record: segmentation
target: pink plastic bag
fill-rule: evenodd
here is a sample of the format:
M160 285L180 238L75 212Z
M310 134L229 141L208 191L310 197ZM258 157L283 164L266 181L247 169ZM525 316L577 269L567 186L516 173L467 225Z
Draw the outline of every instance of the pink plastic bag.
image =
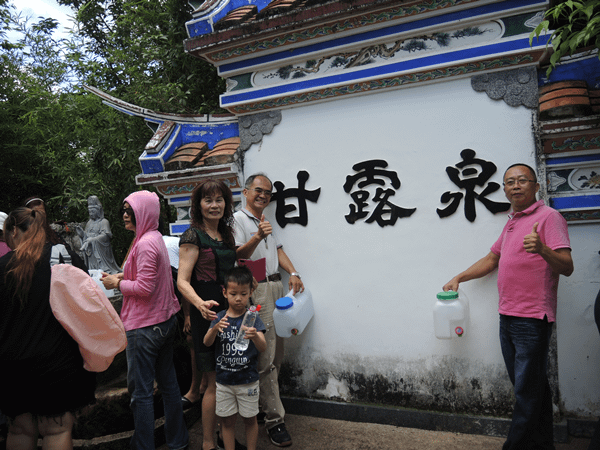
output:
M96 372L105 371L110 365L117 354L125 349L127 344L125 329L116 311L104 293L93 279L82 270L69 264L57 264L52 266L50 297L50 304L54 315L73 339L77 341L84 363L84 368L89 371Z

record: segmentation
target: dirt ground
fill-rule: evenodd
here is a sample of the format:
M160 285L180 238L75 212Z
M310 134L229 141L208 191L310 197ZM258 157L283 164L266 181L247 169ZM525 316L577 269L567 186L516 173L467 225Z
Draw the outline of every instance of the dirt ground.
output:
M291 449L302 450L444 450L501 450L504 438L444 432L429 431L385 425L352 422L293 415L286 415L286 425L293 441ZM198 420L190 430L190 450L202 450L202 437L201 421ZM556 450L587 450L590 439L572 438L569 443L556 444ZM276 450L261 425L257 450ZM245 443L243 424L238 420L236 435L240 442ZM169 450L165 445L158 450Z

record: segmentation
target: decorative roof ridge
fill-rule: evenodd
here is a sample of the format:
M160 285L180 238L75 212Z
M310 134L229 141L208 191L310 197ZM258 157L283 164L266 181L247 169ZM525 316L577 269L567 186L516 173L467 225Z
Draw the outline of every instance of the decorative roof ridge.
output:
M210 11L220 4L223 0L204 0L198 7L194 9L193 14L196 15L201 13Z
M332 0L324 2L306 2L306 7L300 10L294 9L284 12L273 14L268 13L268 7L259 10L255 20L225 27L213 29L221 19L216 21L207 32L192 36L188 31L190 37L183 42L187 52L193 52L200 47L205 48L220 44L220 45L245 39L252 35L259 33L264 36L270 33L279 33L283 31L298 28L298 24L302 23L303 28L333 20L341 17L359 15L367 11L373 14L376 10L398 5L398 1L394 0ZM412 0L406 2L402 2L401 6L406 7L415 4L422 3L423 0ZM469 3L474 0L466 0L465 3ZM294 5L303 2L293 2Z
M197 124L201 123L237 121L237 117L231 113L223 114L200 114L196 115L192 114L179 114L158 112L129 103L119 99L95 87L84 85L83 88L101 98L103 103L115 109L130 115L143 118L148 121L161 122L170 121L181 124L186 123L190 123Z
M165 171L149 173L141 173L136 176L136 183L138 185L150 182L154 182L167 181L171 179L187 178L198 174L201 175L205 174L207 167L203 166L198 167L193 167L171 171ZM233 168L237 163L231 163L219 164L210 167L211 170L216 169L220 169L224 172L231 172Z

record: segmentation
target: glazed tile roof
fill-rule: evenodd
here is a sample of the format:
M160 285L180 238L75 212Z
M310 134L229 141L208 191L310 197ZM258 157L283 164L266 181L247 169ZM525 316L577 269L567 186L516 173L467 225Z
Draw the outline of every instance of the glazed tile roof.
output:
M358 0L354 1L342 0L273 0L260 10L256 5L244 5L233 10L215 24L215 30L224 28L245 26L264 19L277 16L277 21L280 25L284 22L291 23L341 14L355 10L366 9L371 10L375 7L398 3L397 1L385 0ZM261 28L268 28L269 23L256 24ZM418 3L415 1L406 1L402 4Z
M194 55L194 48L202 48L240 39L250 38L255 34L263 34L278 33L286 29L291 30L323 21L340 20L344 17L369 12L371 13L400 4L410 10L412 5L419 3L423 0L418 0L398 2L397 0L273 0L261 8L256 5L243 5L228 12L225 16L220 18L216 17L211 25L212 29L207 29L202 26L195 28L193 20L187 24L190 38L185 41L186 50ZM207 2L195 11L195 15L205 9L209 10L213 6L211 2ZM471 3L477 0L462 0L462 3ZM266 3L254 0L253 3Z
M214 28L216 31L228 28L249 21L253 20L256 16L258 9L255 5L249 5L247 6L243 6L232 11L227 14L227 16L217 22L214 26Z
M311 7L318 6L325 3L340 3L324 0L272 0L270 3L259 11L257 5L245 5L231 11L223 18L217 21L214 26L215 31L252 24L252 23L263 19L280 15L287 15L305 11ZM322 11L314 11L311 15L311 11L307 11L307 15L303 17L304 19L312 17L318 17L322 15ZM292 17L291 20L298 20L298 17ZM346 1L346 9L350 6ZM363 2L354 2L357 3L365 3Z
M232 163L235 159L235 154L239 147L240 143L240 137L233 137L231 138L225 139L218 142L211 151L207 152L195 166L202 166L200 165L208 166Z
M539 93L539 102L540 118L543 120L565 117L582 117L600 113L600 89L590 89L585 80L567 80L548 84L540 88Z
M303 0L274 0L269 3L270 4L261 11L259 17L269 17L274 15L287 13L291 11L298 10L306 6L307 1Z
M214 145L213 149L209 149L207 142L195 142L183 145L175 150L171 157L165 163L165 171L174 171L202 167L226 164L231 163L235 161L235 156L240 144L240 137L234 137L221 140Z
M165 164L165 171L173 171L187 169L195 166L208 150L208 144L204 142L193 142L182 146L175 150L175 151Z

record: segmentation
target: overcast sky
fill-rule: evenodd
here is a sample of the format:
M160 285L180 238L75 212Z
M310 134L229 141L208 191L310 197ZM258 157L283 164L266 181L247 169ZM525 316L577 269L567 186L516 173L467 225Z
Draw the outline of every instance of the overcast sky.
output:
M14 4L21 12L23 17L30 17L35 22L39 21L38 17L52 18L58 21L59 25L54 36L55 39L59 39L67 36L68 34L65 30L65 28L71 29L72 23L68 17L74 15L73 11L68 7L66 6L59 5L56 0L14 0Z

